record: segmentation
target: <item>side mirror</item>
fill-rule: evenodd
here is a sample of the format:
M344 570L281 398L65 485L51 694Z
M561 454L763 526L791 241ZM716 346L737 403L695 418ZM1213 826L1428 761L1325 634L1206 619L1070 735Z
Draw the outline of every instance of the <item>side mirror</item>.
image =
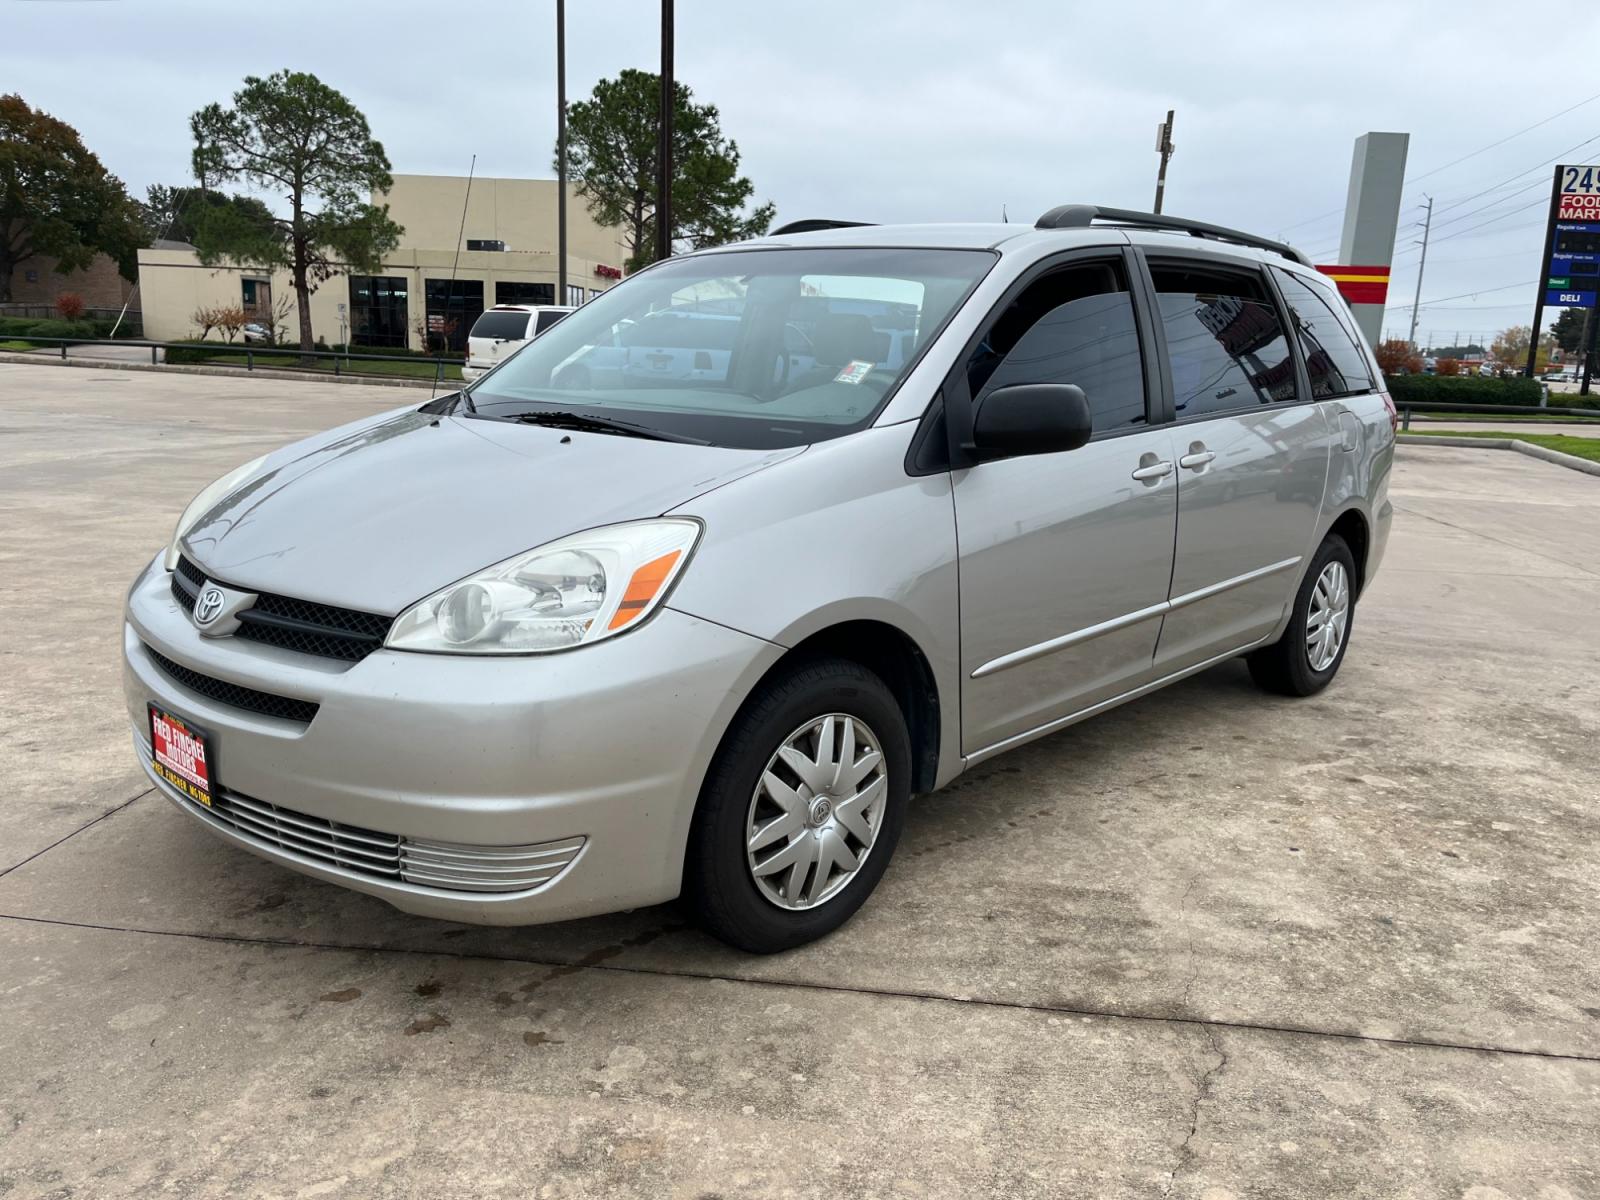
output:
M1091 438L1092 414L1084 391L1075 385L1034 383L1003 386L985 395L974 418L973 443L982 459L1053 453L1079 448Z

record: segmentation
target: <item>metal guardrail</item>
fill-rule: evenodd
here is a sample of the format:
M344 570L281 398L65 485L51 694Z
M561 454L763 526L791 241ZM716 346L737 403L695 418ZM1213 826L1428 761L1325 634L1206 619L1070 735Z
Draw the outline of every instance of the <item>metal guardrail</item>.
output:
M343 362L389 362L414 364L435 364L435 380L443 380L443 368L447 365L462 366L466 359L440 356L355 354L328 350L303 350L296 347L264 346L254 343L170 342L128 338L111 339L36 337L25 335L0 335L0 342L22 342L52 346L59 345L63 362L68 358L68 350L75 346L144 347L150 348L152 365L159 365L158 352L170 350L189 352L197 351L209 357L213 355L244 355L246 359L244 370L255 370L257 356L300 359L309 358L333 359L333 375L340 376Z
M1577 409L1536 406L1490 405L1458 402L1425 401L1421 402L1395 402L1402 419L1402 431L1410 428L1412 412L1430 413L1512 415L1521 417L1553 415L1580 422L1587 421L1600 422L1600 409Z

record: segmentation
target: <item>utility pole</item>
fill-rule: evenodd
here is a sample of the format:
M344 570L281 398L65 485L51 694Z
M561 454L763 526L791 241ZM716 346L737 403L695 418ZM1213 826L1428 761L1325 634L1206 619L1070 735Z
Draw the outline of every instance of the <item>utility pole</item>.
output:
M567 214L567 158L564 17L564 0L556 0L556 38L558 106L558 286L555 300L558 305L566 305L568 293Z
M1168 110L1165 122L1158 126L1156 149L1160 156L1160 162L1154 200L1153 212L1158 214L1162 213L1168 163L1175 149L1171 138L1174 122L1175 110Z
M1432 196L1426 196L1426 208L1423 237L1421 241L1422 252L1419 262L1419 269L1408 341L1414 352L1417 348L1415 338L1419 315L1420 297L1426 262L1426 257L1431 230L1431 218L1434 202Z
M675 88L673 74L674 42L674 0L662 0L661 49L661 111L659 127L657 199L656 211L657 259L664 260L672 256L672 217L671 192L673 169L672 151L675 104Z

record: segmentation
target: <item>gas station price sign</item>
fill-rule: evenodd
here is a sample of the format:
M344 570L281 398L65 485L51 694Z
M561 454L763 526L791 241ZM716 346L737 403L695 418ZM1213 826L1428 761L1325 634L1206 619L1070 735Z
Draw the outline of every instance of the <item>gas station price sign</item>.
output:
M1551 249L1545 267L1546 272L1544 304L1552 306L1594 308L1600 293L1600 166L1561 166L1557 172L1558 184L1547 243Z

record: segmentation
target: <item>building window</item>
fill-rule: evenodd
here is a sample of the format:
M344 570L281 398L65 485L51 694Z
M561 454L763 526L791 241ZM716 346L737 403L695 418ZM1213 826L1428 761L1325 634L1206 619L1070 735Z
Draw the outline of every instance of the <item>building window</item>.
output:
M425 284L427 348L461 350L465 348L468 333L483 309L483 281L477 280L426 279Z
M271 287L270 281L265 279L243 278L241 282L242 307L253 320L269 321L273 318Z
M551 283L540 283L509 281L502 281L495 284L495 303L501 305L553 305L555 301L555 285Z
M406 347L408 343L408 285L405 277L383 277L351 276L349 280L350 293L351 341L358 345L380 347Z
M507 249L505 241L496 239L466 239L466 249L470 251L485 251L502 252Z
M581 286L569 284L567 288L565 304L568 306L575 307L581 306L584 302L584 290Z

